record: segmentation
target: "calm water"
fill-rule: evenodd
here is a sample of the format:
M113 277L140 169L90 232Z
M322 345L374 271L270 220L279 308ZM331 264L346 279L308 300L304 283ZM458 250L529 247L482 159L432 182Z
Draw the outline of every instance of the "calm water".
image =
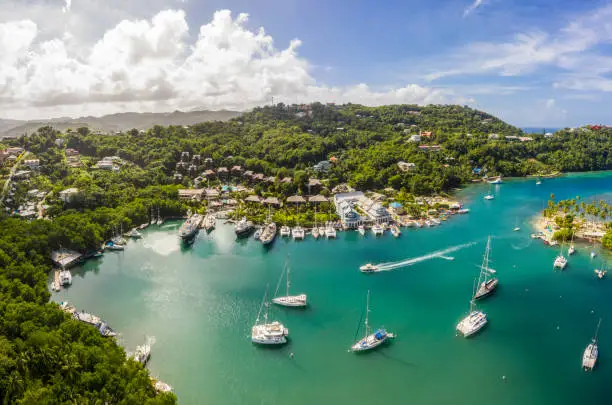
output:
M496 187L496 199L488 202L481 199L489 187L482 185L468 188L459 195L472 211L469 215L455 217L437 228L404 231L397 241L389 234L377 239L368 233L364 240L356 232L340 233L338 240L293 242L278 239L269 251L251 239L237 242L230 226L220 226L209 235L202 231L192 248L182 249L176 235L177 223L146 231L144 240L131 242L124 253L111 253L74 270L73 287L53 296L57 300L67 300L106 319L121 335L120 341L129 352L147 336L155 338L150 371L174 387L181 404L285 404L300 405L345 403L368 404L384 401L389 404L491 404L546 404L611 403L612 397L608 384L612 377L612 278L596 280L587 246L579 246L565 272L552 273L552 263L558 251L530 239L529 219L543 207L552 191L558 199L580 195L611 200L612 174L589 174L544 181L540 187L532 180L511 181ZM270 315L290 328L291 343L277 350L256 348L249 342L250 334L267 282L274 291L287 254L291 254L293 293L307 292L311 306L306 311L273 308ZM496 269L501 283L496 294L481 303L491 322L479 335L467 340L455 336L455 325L468 311L470 296L488 235L492 235L492 267ZM398 338L376 352L358 355L346 352L354 340L368 288L371 292L371 323L396 333ZM581 371L581 355L593 334L599 317L604 318L600 332L600 364L592 375ZM358 273L358 266L367 262L399 261L413 258L413 264L393 271L371 275ZM423 257L446 248L452 260ZM523 230L511 232L517 219Z

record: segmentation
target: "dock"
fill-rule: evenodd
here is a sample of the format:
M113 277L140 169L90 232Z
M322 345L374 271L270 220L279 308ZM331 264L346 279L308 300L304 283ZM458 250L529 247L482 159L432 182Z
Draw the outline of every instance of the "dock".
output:
M52 287L53 290L58 291L59 291L61 287L60 280L60 271L59 269L55 269L54 272L54 279Z

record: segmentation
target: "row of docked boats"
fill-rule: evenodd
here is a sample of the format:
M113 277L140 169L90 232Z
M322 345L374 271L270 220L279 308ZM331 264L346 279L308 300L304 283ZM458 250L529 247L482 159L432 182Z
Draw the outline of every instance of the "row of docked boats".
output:
M573 255L576 251L575 247L572 241L567 251L567 257L565 256L564 251L564 247L562 244L561 246L559 254L556 256L553 262L553 270L564 270L567 265L569 260L569 256ZM594 272L597 278L602 279L606 276L607 272L607 264L604 259L601 262L601 268L595 268ZM594 259L597 255L595 251L592 251L590 254L591 259Z

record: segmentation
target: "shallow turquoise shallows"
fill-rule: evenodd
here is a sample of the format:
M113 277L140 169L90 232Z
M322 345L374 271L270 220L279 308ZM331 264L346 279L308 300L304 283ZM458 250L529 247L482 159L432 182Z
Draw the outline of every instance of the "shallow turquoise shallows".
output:
M110 252L74 270L73 286L53 296L55 301L68 300L80 308L99 315L121 334L119 340L129 351L149 337L154 339L150 372L173 386L182 405L276 404L281 405L344 404L451 404L455 405L612 404L612 277L598 281L593 271L598 262L589 260L590 246L580 244L564 272L553 272L552 263L559 250L530 239L530 219L545 206L551 192L559 199L577 196L612 200L612 173L575 175L546 180L539 187L534 180L508 181L494 188L495 200L483 201L489 185L472 186L458 194L471 210L469 215L456 216L436 228L403 231L401 238L361 236L356 232L339 232L338 239L296 242L280 239L268 250L252 239L236 241L232 226L220 224L210 235L202 231L192 247L183 249L177 235L178 222L148 229L141 241L131 241L124 252ZM273 293L288 253L291 259L293 293L308 293L309 309L271 308L270 316L289 327L290 344L278 349L254 347L249 336L267 283ZM501 281L497 292L479 304L489 317L489 325L470 340L455 336L455 325L467 313L474 279L478 273L488 234L492 236L491 266ZM371 292L371 326L384 326L398 337L376 351L357 355L347 351L354 342L369 288ZM581 370L582 353L594 333L599 317L603 318L600 334L600 363L590 375ZM411 260L407 266L391 271L367 275L357 271L360 264ZM517 220L522 230L512 232ZM442 251L443 259L431 254Z

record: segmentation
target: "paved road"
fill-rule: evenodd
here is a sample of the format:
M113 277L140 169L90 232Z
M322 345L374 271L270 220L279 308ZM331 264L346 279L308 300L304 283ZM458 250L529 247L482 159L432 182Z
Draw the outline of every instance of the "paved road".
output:
M0 197L0 203L3 207L4 205L4 200L8 189L12 180L14 174L23 159L25 159L29 153L29 152L25 151L15 162L15 163L11 169L8 177L4 185L1 196Z

